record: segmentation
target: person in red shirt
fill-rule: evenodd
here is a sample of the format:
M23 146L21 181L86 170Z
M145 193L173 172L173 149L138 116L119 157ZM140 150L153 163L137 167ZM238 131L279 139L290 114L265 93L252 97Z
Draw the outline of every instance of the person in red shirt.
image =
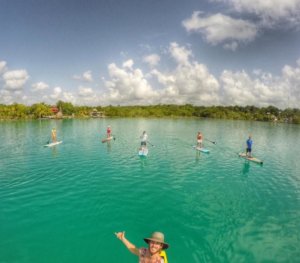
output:
M197 134L197 147L198 147L202 148L203 146L203 136L201 132L199 131Z
M109 125L107 128L107 138L111 137L111 128Z

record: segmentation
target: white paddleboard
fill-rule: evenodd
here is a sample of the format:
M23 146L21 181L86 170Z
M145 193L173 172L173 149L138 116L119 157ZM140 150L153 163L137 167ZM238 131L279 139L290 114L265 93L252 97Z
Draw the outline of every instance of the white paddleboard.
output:
M107 142L113 139L113 136L109 137L104 139L102 139L102 143Z
M148 152L148 148L141 148L143 149L139 149L138 155L141 156L147 156Z
M257 158L253 157L249 157L245 154L247 153L239 153L239 156L250 161L260 164L263 164L263 161Z
M59 141L55 142L44 145L44 147L53 147L54 146L62 143L62 141Z
M202 147L194 146L193 147L194 149L204 153L208 153L211 152L207 149Z

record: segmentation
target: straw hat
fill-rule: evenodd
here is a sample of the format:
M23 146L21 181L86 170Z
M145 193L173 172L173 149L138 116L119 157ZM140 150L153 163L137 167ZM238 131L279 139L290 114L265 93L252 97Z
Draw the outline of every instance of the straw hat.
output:
M149 241L151 241L158 242L162 244L163 244L163 249L166 249L170 246L168 244L164 242L164 234L160 232L153 232L150 238L144 238L144 240L148 245Z

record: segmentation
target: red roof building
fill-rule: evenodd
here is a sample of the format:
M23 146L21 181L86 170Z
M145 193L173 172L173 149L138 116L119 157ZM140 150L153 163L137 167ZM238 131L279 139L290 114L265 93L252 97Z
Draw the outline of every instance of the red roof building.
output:
M56 114L57 112L58 114L59 110L56 106L51 106L51 109L52 113Z

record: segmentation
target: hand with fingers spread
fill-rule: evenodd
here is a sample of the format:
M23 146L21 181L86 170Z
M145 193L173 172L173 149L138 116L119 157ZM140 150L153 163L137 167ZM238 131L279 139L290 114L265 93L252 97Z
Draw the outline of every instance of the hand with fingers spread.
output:
M124 237L125 239L125 231L121 232L115 232L116 237L122 241L123 239Z

